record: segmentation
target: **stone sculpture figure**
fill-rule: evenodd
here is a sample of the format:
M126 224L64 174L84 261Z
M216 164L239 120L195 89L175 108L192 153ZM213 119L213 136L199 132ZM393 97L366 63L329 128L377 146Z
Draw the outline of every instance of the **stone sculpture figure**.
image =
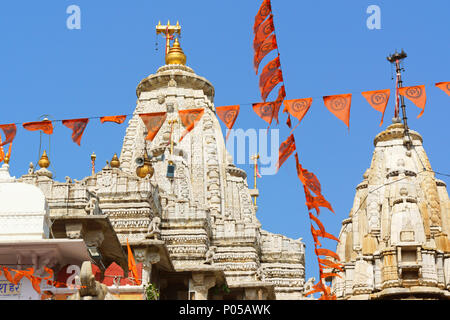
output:
M212 245L206 253L205 261L204 264L213 264L213 258L216 251L216 247Z
M81 288L74 294L68 297L68 300L119 300L109 292L107 286L95 280L95 278L92 272L92 266L90 261L84 261L82 265L79 278L81 283Z
M90 198L89 202L88 203L85 208L85 210L88 214L89 215L94 215L94 213L97 201L95 198Z
M149 238L154 237L155 241L157 239L161 232L159 228L161 221L162 220L158 217L154 217L150 223L148 228L146 238Z

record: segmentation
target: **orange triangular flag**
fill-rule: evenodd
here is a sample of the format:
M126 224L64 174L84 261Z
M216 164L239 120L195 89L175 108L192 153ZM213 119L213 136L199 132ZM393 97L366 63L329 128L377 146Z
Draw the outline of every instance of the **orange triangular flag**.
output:
M334 114L337 118L344 122L347 126L349 128L350 111L352 94L341 94L343 95L323 96L324 103L328 110Z
M108 122L113 122L118 124L122 124L125 120L126 119L126 115L117 115L115 116L105 116L100 118L101 123Z
M440 83L436 83L435 86L441 89L445 92L450 96L450 82L438 82Z
M224 106L218 107L216 108L216 112L217 116L221 119L227 128L229 129L226 137L226 141L228 139L229 135L234 124L238 116L240 110L240 106L238 105L235 105L231 106Z
M423 115L426 102L426 97L425 86L423 85L418 85L420 86L415 86L405 87L399 88L399 94L407 98L423 111L416 117L419 118Z
M255 17L254 27L253 29L255 34L258 30L260 25L267 17L271 12L271 4L270 0L264 0L260 7L260 8L256 16Z
M140 281L138 275L136 263L133 255L127 238L128 261L128 271L131 271L133 275L135 282L136 280L137 285L140 285Z
M191 131L200 120L202 117L204 113L204 109L203 108L199 108L197 109L193 109L179 110L179 115L182 123L186 128L185 132L182 135L179 141L180 143L184 137Z
M252 104L252 107L255 113L262 119L268 123L271 124L273 118L275 106L274 107L274 102L268 102L264 103L256 103Z
M292 134L280 145L279 152L279 159L277 165L277 170L279 170L279 169L282 165L296 149L294 135Z
M72 136L72 141L80 146L81 139L84 131L90 119L86 118L82 118L84 119L78 119L62 120L62 124L73 131Z
M273 16L274 15L270 14L268 19L266 20L262 23L260 25L256 31L253 44L254 44L254 51L257 52L264 41L264 40L268 38L270 34L274 31Z
M366 99L371 106L376 110L380 112L382 112L382 116L380 124L380 126L382 125L385 111L387 105L389 100L390 94L390 89L387 89L383 90L379 90L362 92L362 94Z
M5 125L0 125L0 129L2 129L5 135L5 141L0 144L0 146L3 146L9 143L12 143L15 137L17 129L15 124L3 124Z
M260 88L261 94L261 96L264 102L266 101L267 97L273 89L278 83L283 82L283 77L281 69L278 68L270 75L262 88Z
M301 99L285 100L284 103L285 107L284 111L288 112L291 115L299 120L299 122L300 122L309 110L311 106L312 102L312 98L303 98L305 99Z
M27 130L32 131L42 130L45 133L49 135L53 133L53 129L52 122L48 120L44 120L44 121L35 122L31 122L23 123L23 127Z
M167 114L166 112L158 112L154 113L150 113L140 114L140 117L145 125L147 129L148 133L145 139L148 140L153 141L153 140L166 120Z
M277 48L277 42L275 34L273 34L270 36L260 45L259 49L255 51L254 58L254 68L257 75L258 73L259 66L262 60L268 53Z

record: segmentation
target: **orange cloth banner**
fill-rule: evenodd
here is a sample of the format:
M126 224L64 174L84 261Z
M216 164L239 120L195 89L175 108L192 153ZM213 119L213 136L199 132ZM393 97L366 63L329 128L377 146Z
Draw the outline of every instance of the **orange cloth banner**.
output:
M270 14L269 18L262 23L255 34L253 45L254 45L254 50L256 53L266 38L274 31L273 16L274 15Z
M108 122L113 122L118 124L122 124L125 120L126 119L126 115L117 115L115 116L105 116L100 118L101 123Z
M153 141L153 140L166 120L167 114L166 112L157 112L155 113L151 113L141 114L139 115L147 129L148 133L145 139L148 140Z
M5 141L0 144L0 146L3 146L9 143L12 143L16 135L16 131L17 129L15 124L3 124L5 125L0 125L0 129L2 129L5 135Z
M255 17L254 28L253 28L255 35L259 28L260 24L264 21L271 12L271 1L269 0L264 0L261 5L259 10L256 16Z
M275 102L274 103L274 113L273 117L276 119L277 123L278 124L279 124L279 120L278 118L280 107L282 104L286 96L285 87L283 84L279 89L278 94L278 96Z
M228 129L231 130L238 116L240 110L240 106L238 105L231 105L233 106L228 106L216 107L216 111L217 115L223 122ZM231 131L228 131L226 138L226 140L227 140Z
M27 130L32 131L42 130L44 133L49 135L53 133L53 129L52 122L48 120L44 120L44 121L35 122L31 122L23 123L23 127Z
M423 111L416 117L419 118L423 115L426 102L426 96L425 87L424 85L420 85L418 86L412 86L399 88L399 94L407 98Z
M179 141L180 143L184 137L191 131L192 131L195 126L200 120L202 117L204 113L204 109L203 108L199 108L197 109L196 109L179 110L179 115L182 123L186 128L185 132L184 132Z
M90 119L86 118L82 118L84 119L78 119L62 120L62 124L67 127L67 128L72 129L72 141L80 146L81 139L84 131Z
M279 170L279 169L282 165L296 149L294 135L292 134L280 145L279 152L279 159L277 165L277 170Z
M379 126L383 125L383 120L386 107L388 103L390 95L390 89L386 89L384 90L379 90L362 92L362 94L366 99L371 106L376 110L382 113L382 116L381 121Z
M260 87L261 92L261 96L264 102L266 101L267 97L276 85L283 81L283 78L281 69L276 69L274 73L269 77L264 86L262 89Z
M268 123L271 124L273 118L275 107L275 103L273 102L268 102L264 103L258 103L252 104L253 109L256 114L262 119Z
M300 122L309 110L311 106L312 102L312 98L306 98L302 99L285 100L284 105L285 107L284 112L288 112L291 115L299 120L299 122Z
M439 88L445 92L450 96L450 82L438 82L440 83L436 83L435 86Z
M349 128L350 111L352 94L341 94L343 95L323 96L324 103L328 110L334 114L337 118L344 122L347 126Z
M317 256L324 255L322 256L327 256L337 259L335 260L340 260L339 256L334 252L328 249L321 248L317 248L316 247L315 252Z
M278 48L275 34L273 34L266 39L264 41L260 46L258 50L255 50L254 59L254 68L257 75L258 73L259 66L264 57L273 50Z
M138 275L136 263L132 252L127 239L128 260L128 270L132 272L135 282L136 280L137 285L140 285L140 281Z
M280 66L280 61L279 56L275 57L272 61L268 62L261 72L260 78L259 85L261 92L265 86L268 80L272 77L275 72Z

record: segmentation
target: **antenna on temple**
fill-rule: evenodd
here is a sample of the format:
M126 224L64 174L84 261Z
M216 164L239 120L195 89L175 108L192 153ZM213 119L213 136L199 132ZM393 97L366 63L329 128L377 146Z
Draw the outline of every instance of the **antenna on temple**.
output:
M396 103L394 117L394 122L400 122L399 115L399 90L403 85L402 77L401 76L401 72L406 70L399 65L407 56L406 52L402 49L403 50L399 53L396 51L392 54L387 57L387 59L390 63L395 64L396 70ZM404 136L410 139L405 140L405 143L408 149L410 148L411 144L411 140L409 135L409 131L407 123L406 108L404 98L403 96L400 96L401 106L403 119L404 129Z

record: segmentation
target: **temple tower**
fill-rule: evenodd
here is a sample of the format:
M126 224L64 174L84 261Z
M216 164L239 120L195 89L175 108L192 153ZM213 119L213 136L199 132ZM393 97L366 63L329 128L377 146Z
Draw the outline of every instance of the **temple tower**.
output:
M339 273L342 278L335 277L332 282L332 288L339 299L450 299L450 203L445 183L436 178L422 144L422 135L410 129L405 136L405 125L394 117L394 123L376 136L374 142L375 148L370 168L364 173L362 182L357 186L354 202L348 218L343 221L337 251L344 264L344 271Z

